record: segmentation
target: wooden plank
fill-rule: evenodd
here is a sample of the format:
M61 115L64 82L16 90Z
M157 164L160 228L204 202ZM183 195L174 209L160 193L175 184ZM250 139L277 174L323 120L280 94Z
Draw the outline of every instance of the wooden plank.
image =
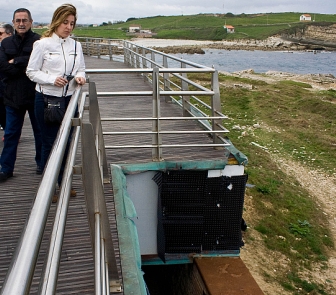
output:
M197 267L200 273L209 295L262 295L264 294L256 282L243 262L239 257L214 257L212 258L196 258L195 261Z

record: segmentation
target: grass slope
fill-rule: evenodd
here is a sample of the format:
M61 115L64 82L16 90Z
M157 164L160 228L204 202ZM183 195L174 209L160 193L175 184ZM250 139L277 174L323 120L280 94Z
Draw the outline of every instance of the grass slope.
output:
M249 178L248 183L255 185L247 190L247 194L253 198L253 204L255 215L249 218L247 222L251 229L245 235L246 243L254 245L254 238L253 231L258 231L267 249L277 257L286 257L287 269L280 269L275 273L264 273L266 280L274 280L292 294L328 294L326 290L328 286L305 276L315 267L325 268L330 250L334 250L334 245L328 225L328 218L305 188L300 185L297 181L280 170L273 157L278 157L296 162L312 170L318 170L327 175L336 175L336 160L334 156L336 151L336 122L335 118L336 106L336 96L334 90L322 91L312 91L309 84L291 81L279 81L275 85L262 81L219 74L222 108L222 112L230 117L223 124L230 130L229 137L238 149L247 155L249 162L246 168ZM204 85L211 86L209 77L197 75L197 79L203 81ZM228 87L228 85L249 85L252 87ZM262 128L254 128L259 124ZM258 251L256 247L256 255L260 255ZM336 282L329 282L330 286ZM250 143L256 142L259 146Z
M98 27L91 27L85 28L79 27L74 30L74 34L78 36L97 37L116 39L127 39L132 37L127 35L127 30L131 24L140 24L143 29L150 29L152 32L157 33L156 38L182 39L201 40L244 39L242 38L255 39L263 39L287 29L292 29L303 24L298 21L302 13L286 12L288 13L248 14L234 15L229 13L225 15L218 15L204 14L180 16L159 16L135 19L122 23L110 25L102 25ZM315 19L315 23L336 22L336 15L326 14L317 14L311 13L312 19ZM223 27L226 24L235 26L235 34L227 34ZM40 33L44 30L38 29L33 30Z

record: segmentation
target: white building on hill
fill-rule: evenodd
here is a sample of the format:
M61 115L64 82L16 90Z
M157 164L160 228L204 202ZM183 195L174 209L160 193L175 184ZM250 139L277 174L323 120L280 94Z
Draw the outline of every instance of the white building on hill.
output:
M311 21L311 15L307 14L302 14L300 17L300 21Z
M228 25L226 25L222 26L225 27L223 28L227 30L227 33L234 33L235 31L235 30L234 26Z

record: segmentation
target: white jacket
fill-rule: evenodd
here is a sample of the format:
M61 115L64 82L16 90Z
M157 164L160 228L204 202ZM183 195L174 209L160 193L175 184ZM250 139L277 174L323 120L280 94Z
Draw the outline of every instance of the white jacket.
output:
M30 80L37 83L36 86L36 90L45 94L60 97L65 94L65 87L58 87L54 85L56 78L60 76L64 77L70 74L72 69L72 75L76 77L85 77L85 66L82 48L80 42L77 42L69 37L64 39L60 38L54 33L51 37L42 38L34 43L33 48L26 71L26 73ZM69 85L66 95L72 95L77 85L77 84L74 78ZM75 53L75 42L77 43L76 48L76 56ZM74 63L73 71L72 68Z

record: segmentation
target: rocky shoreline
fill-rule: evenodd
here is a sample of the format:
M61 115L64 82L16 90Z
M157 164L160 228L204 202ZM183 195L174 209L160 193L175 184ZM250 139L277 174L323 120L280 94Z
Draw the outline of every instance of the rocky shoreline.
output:
M230 50L250 50L279 51L293 52L296 51L313 51L322 50L312 45L306 44L302 44L283 39L279 37L271 37L265 40L246 40L224 41L210 41L188 40L164 39L141 38L131 40L138 45L154 49L168 54L171 53L175 53L200 54L205 53L204 49L210 48ZM330 74L297 74L273 71L269 71L262 74L256 74L253 69L248 69L235 73L221 72L227 75L231 75L253 79L262 80L271 83L281 80L291 80L310 84L313 90L326 90L331 89L336 90L336 78ZM333 47L330 51L335 50Z
M290 52L295 51L315 51L322 50L335 51L336 48L312 44L306 44L295 41L296 42L283 39L280 37L270 37L264 40L244 40L246 39L230 41L208 41L178 40L156 39L135 39L134 42L144 46L150 47L156 50L166 53L172 53L203 54L205 53L204 49L208 48L230 50L248 50L252 51L256 50L271 51L286 51Z
M315 90L319 91L322 90L336 90L336 78L331 74L297 74L286 72L272 71L268 71L264 73L260 74L255 73L253 69L249 69L231 73L220 71L222 74L255 80L260 80L269 83L275 83L284 80L289 80L308 84L312 87L306 89ZM245 88L252 89L252 85L237 85L240 87ZM330 103L335 103L334 101Z

